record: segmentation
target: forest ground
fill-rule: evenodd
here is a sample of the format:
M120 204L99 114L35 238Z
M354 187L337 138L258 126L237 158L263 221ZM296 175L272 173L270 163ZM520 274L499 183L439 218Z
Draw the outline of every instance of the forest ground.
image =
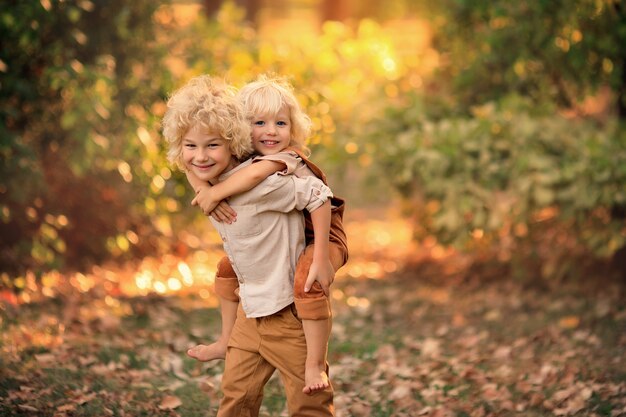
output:
M354 221L351 225L352 240L353 256L333 285L334 324L329 354L338 417L363 416L440 416L468 417L505 416L626 416L626 308L624 287L613 283L598 284L595 276L584 282L539 287L515 280L499 267L476 268L460 255L430 252L428 257L409 244L403 223ZM220 398L221 362L199 363L185 356L185 350L194 343L210 341L219 331L219 314L214 297L200 297L193 291L163 294L131 295L111 291L97 284L88 291L59 291L57 295L18 305L2 301L0 312L0 416L213 416ZM279 378L275 374L266 387L261 416L288 416Z

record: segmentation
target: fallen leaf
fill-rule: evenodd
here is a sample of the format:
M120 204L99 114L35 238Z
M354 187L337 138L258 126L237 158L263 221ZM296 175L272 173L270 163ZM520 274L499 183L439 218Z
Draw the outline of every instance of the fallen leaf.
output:
M409 385L403 384L405 385L399 385L393 389L393 390L389 395L389 399L394 400L398 400L402 399L411 395L411 388Z
M465 325L466 324L466 320L463 314L459 313L456 313L453 315L452 324L455 327L460 327Z
M551 399L557 403L560 403L570 397L573 393L574 387L573 388L560 390L554 393Z
M423 343L421 350L421 354L427 357L431 357L435 358L440 355L440 341L433 338L426 338Z
M20 404L19 403L18 407L20 410L34 412L38 412L40 411L36 408L28 405Z
M542 404L545 400L545 397L540 393L533 393L531 396L530 401L530 405L533 407L537 407Z
M207 392L207 393L215 390L215 386L212 382L208 381L205 380L205 381L200 382L199 386L202 392Z
M76 405L74 404L67 404L57 407L56 411L58 412L62 412L75 411L76 409Z
M350 407L351 415L355 417L367 416L371 415L370 414L371 407L367 404L363 403L359 402L354 404Z
M55 361L55 357L53 354L49 353L45 353L43 354L38 354L34 355L36 360L41 364L47 364L51 363Z
M578 327L580 323L580 318L577 316L568 316L561 318L559 321L559 327L563 328L564 329L573 329Z
M500 311L496 309L494 309L489 311L484 315L484 319L487 321L497 321L501 319L502 317L502 315Z
M92 392L93 393L86 394L82 394L74 400L76 404L81 405L92 400L96 397L96 393Z
M510 346L499 346L493 354L494 358L501 359L507 359L510 357L512 349Z
M159 409L164 410L172 410L182 405L182 401L177 397L175 396L165 396L158 407Z

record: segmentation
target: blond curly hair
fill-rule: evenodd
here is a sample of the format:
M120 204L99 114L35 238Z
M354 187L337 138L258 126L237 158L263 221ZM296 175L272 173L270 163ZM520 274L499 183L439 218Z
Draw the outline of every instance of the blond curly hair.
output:
M182 146L183 138L190 129L197 126L205 129L209 132L216 133L227 142L231 153L240 161L248 157L253 151L251 143L251 128L241 103L237 98L235 89L222 80L206 75L201 75L192 79L173 93L167 102L167 109L162 122L163 134L167 141L168 145L167 159L184 171L184 164L182 158Z
M290 146L294 147L308 154L311 153L305 143L311 134L312 124L310 117L303 111L295 95L292 85L288 82L286 78L267 74L262 74L254 81L247 84L240 89L238 96L244 107L247 117L251 122L258 115L277 115L281 109L286 106L290 113L291 131Z

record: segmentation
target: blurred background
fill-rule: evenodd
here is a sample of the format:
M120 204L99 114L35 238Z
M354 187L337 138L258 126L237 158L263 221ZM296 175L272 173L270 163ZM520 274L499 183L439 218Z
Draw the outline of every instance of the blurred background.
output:
M453 254L464 257L463 266L498 265L499 279L520 279L544 285L580 280L624 280L626 229L626 9L622 2L611 0L540 1L394 0L383 2L348 0L133 1L115 0L14 0L3 2L0 19L0 293L6 303L20 303L57 295L66 286L85 292L100 284L111 294L169 293L200 287L207 298L221 244L198 209L189 206L192 195L181 174L167 164L160 124L168 94L194 76L206 73L223 77L238 87L267 71L288 76L316 127L309 143L314 161L327 172L334 192L348 199L346 216L354 257L343 272L353 277L377 278L424 260L441 260Z

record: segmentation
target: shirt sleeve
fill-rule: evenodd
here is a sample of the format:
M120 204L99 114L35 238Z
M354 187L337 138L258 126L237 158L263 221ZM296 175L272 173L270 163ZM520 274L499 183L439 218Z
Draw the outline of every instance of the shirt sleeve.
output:
M258 203L256 205L257 209L262 211L267 210L277 211L285 213L295 210L301 211L306 209L311 212L323 205L327 200L333 196L332 191L321 180L316 177L310 177L300 178L292 175L286 176L282 176L275 172L262 183L262 189L259 190L260 196Z
M310 212L314 211L322 205L333 196L331 189L327 186L319 179L315 177L307 177L303 178L293 177L296 199L296 209L301 211L305 209Z
M301 162L301 158L294 152L290 151L284 151L276 154L270 155L263 155L254 157L253 162L264 160L268 160L284 164L286 168L283 170L277 172L281 175L290 175L294 173Z

